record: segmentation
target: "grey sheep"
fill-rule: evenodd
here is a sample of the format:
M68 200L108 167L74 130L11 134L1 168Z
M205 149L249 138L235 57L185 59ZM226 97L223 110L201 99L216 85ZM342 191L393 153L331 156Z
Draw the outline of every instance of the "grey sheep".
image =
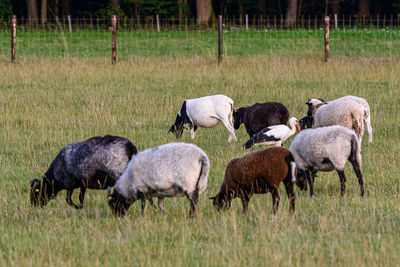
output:
M362 157L360 151L360 143L357 137L353 131L344 127L336 125L336 126L323 127L314 129L308 129L304 130L297 135L292 142L289 149L292 153L295 160L298 172L297 175L296 184L302 189L306 188L307 181L310 188L310 196L313 197L313 185L315 176L318 171L331 171L336 169L340 179L341 185L341 195L344 195L346 188L346 178L344 172L345 165L348 159L352 165L360 186L361 196L364 196L364 186L363 177L361 171Z

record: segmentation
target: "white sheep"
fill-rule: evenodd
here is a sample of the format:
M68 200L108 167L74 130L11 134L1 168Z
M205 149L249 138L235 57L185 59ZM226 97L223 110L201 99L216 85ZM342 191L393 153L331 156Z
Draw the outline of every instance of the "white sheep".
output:
M345 96L334 100L329 102L330 103L334 103L338 101L349 100L355 101L356 102L361 105L364 109L364 121L366 125L369 137L369 142L372 142L372 138L373 138L372 134L371 119L370 111L370 107L368 103L365 99L360 97L354 96L348 95L350 96Z
M233 107L234 103L232 99L224 95L213 95L194 99L188 99L184 101L181 108L178 113L174 124L170 127L169 132L173 132L178 140L181 137L185 126L189 127L191 134L191 138L194 139L198 127L212 128L222 122L229 132L228 143L233 140L237 141L232 121L232 116L234 109Z
M321 99L309 99L307 103L309 107L308 114L313 116L314 120L315 127L320 127L336 125L340 125L350 129L354 130L361 143L364 130L363 120L364 118L364 109L361 105L356 102L352 100L348 100L334 101L326 103Z
M297 175L296 184L302 189L306 188L306 182L308 182L310 189L310 196L313 197L313 183L317 171L331 171L336 169L340 178L341 184L341 195L344 195L346 188L346 180L344 172L344 168L347 160L351 162L360 186L361 196L364 196L364 184L361 169L362 159L360 151L361 146L359 140L353 131L344 127L336 125L336 126L323 127L314 129L307 129L300 132L294 139L289 148L296 162L296 166L298 171ZM312 177L309 173L312 172Z
M196 215L196 207L199 195L206 189L210 163L208 157L205 152L198 147L192 144L180 143L169 143L158 147L145 150L132 157L125 171L118 180L115 185L113 195L108 187L108 195L109 205L112 210L114 215L119 216L124 215L131 204L140 199L142 203L142 216L144 216L146 204L146 199L150 200L154 197L158 197L160 212L164 214L163 197L171 197L186 196L190 203L190 215Z

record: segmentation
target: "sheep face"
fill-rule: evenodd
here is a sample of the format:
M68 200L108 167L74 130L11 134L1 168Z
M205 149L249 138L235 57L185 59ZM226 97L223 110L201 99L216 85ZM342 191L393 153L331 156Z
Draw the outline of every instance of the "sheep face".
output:
M297 169L296 184L299 188L301 190L307 190L307 181L305 172L303 170Z
M243 122L244 113L246 108L244 107L238 109L233 112L234 124L234 129L237 130L241 127L240 126Z
M219 211L223 209L229 209L231 206L231 199L228 194L224 194L220 192L220 193L215 196L216 197L212 197L209 199L213 200L213 204L215 208Z
M36 178L31 180L31 186L30 199L31 205L35 207L39 206L42 207L46 206L49 200L53 198L54 198L54 194L52 192L52 187L47 180L43 180L37 179Z
M308 109L307 114L308 117L312 117L315 109L316 109L322 104L326 104L326 102L321 98L313 99L309 98L307 102L304 104L308 105Z
M126 198L114 190L114 192L111 196L110 188L108 188L108 195L107 200L108 198L108 204L111 209L114 216L117 217L123 217L130 206L130 203L128 203Z
M170 127L169 132L172 132L176 137L176 139L178 139L182 137L184 127L183 126L183 120L182 123L178 123L177 125L177 122Z
M313 122L313 117L311 116L305 116L307 117L303 117L299 122L301 129L302 130L306 129L307 128L312 128Z

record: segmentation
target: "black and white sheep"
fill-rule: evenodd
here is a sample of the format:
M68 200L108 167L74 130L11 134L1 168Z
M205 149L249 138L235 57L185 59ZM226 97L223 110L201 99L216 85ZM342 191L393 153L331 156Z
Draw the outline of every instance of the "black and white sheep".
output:
M361 196L364 196L364 184L361 170L362 158L360 150L361 146L358 138L352 130L341 126L334 126L324 127L313 129L307 129L298 134L292 142L289 148L293 155L298 170L296 184L302 189L306 188L307 181L310 188L310 196L313 196L313 185L315 176L317 171L331 171L336 169L340 179L341 185L341 195L344 195L346 188L346 178L344 172L345 165L348 159L352 165L360 186Z
M77 142L64 146L53 161L41 180L37 179L31 180L31 189L30 198L32 206L46 206L49 200L55 198L60 190L67 189L67 195L66 200L68 204L76 208L82 208L86 189L105 189L109 186L114 186L116 181L124 171L128 163L132 156L137 153L137 149L128 139L116 136L111 136L107 135L103 137L94 137L82 142ZM80 188L80 192L79 196L80 206L75 205L71 198L74 189Z
M151 200L154 197L158 197L161 213L164 214L163 197L171 197L186 196L190 203L190 215L195 215L199 195L206 189L210 163L208 157L205 152L198 147L192 144L180 143L169 143L140 152L131 159L128 166L115 185L113 195L109 187L108 202L114 216L123 216L126 212L131 204L140 199L142 203L142 215L144 216L147 199Z
M213 95L194 99L188 99L184 101L182 106L178 113L174 124L170 127L169 132L173 132L177 139L181 138L185 126L189 128L191 133L191 138L194 139L198 127L212 128L222 122L228 131L229 135L228 142L233 140L237 141L232 122L232 117L234 101L226 95Z
M315 127L322 127L326 126L339 125L355 131L356 134L360 141L361 142L364 131L364 126L363 122L364 118L364 109L361 105L356 102L352 100L333 101L327 103L320 99L309 99L307 103L309 107L308 114L311 113L314 119Z
M288 110L282 103L276 102L267 102L263 103L257 103L251 106L242 107L236 110L233 114L234 122L234 126L235 130L239 129L241 124L243 123L249 136L251 137L258 132L263 129L269 126L282 124L285 125L287 124L290 115Z
M288 149L281 147L272 147L249 153L242 157L233 159L229 162L226 168L225 175L220 191L216 196L211 198L215 207L219 210L222 208L230 208L232 199L238 197L242 200L243 212L246 213L248 208L248 203L252 195L257 194L263 194L271 192L273 205L273 213L275 214L278 207L280 199L278 189L279 185L283 180L290 204L290 211L294 213L295 205L294 183L296 180L296 163L291 153Z

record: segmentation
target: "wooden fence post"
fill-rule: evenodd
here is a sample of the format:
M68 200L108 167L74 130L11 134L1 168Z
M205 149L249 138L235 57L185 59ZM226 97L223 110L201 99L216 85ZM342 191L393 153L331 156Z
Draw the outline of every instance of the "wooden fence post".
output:
M67 17L69 28L69 32L72 33L71 18L71 17L69 14Z
M221 63L222 61L222 15L218 15L218 63Z
M115 64L116 62L116 38L117 24L117 20L116 15L113 15L112 18L112 63Z
M14 15L12 16L11 31L11 62L14 63L15 59L15 52L16 34L16 15Z
M335 29L339 28L338 27L338 23L337 14L334 14L334 17Z
M246 30L248 30L248 14L245 15L245 20Z
M328 61L329 53L329 16L325 16L325 21L324 19L325 25L325 59L326 63Z

